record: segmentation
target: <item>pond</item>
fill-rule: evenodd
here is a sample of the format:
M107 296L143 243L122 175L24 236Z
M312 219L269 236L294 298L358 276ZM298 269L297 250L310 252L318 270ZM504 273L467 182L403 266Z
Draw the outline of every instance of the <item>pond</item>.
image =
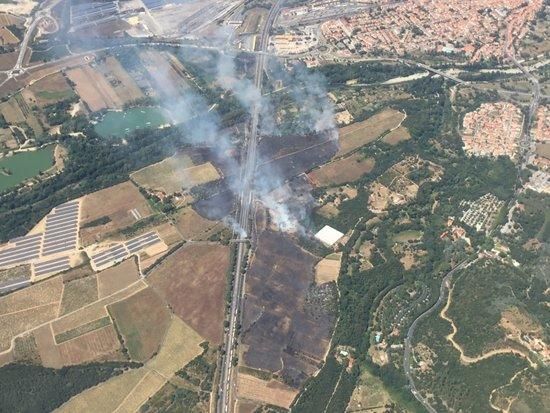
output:
M94 126L96 133L103 137L122 137L137 129L146 128L156 128L168 122L161 109L156 107L137 107L122 111L110 111L105 114L101 121Z
M49 146L35 151L21 152L9 157L0 158L0 192L15 186L29 178L33 177L53 166L53 155L54 145Z

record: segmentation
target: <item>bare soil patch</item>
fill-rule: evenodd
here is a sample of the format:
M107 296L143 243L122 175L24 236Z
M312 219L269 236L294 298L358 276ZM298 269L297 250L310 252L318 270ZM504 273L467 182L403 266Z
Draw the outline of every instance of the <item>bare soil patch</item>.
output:
M115 266L102 271L97 274L98 292L99 299L105 297L125 288L140 278L139 272L137 266L136 259L132 257Z
M391 131L382 138L382 141L390 145L394 146L403 141L410 140L411 136L407 128L403 126L399 126L399 127Z
M405 115L402 113L393 109L386 109L361 122L357 122L345 127L339 129L339 138L340 148L338 152L338 156L344 155L379 138L385 132L397 127L402 121Z
M146 167L131 174L130 178L140 186L167 194L172 194L185 191L195 186L207 183L219 179L220 175L214 166L209 162L203 163L198 165L194 164L189 155L182 153L165 159L160 162Z
M290 408L292 402L298 393L298 391L275 380L265 381L253 376L239 373L237 383L239 397L262 402L263 403L282 407L286 409Z
M541 143L536 145L536 152L538 155L543 157L547 159L550 159L550 143Z
M22 265L15 267L0 270L0 283L7 283L24 279L30 279L31 275L31 268L30 264L25 264L27 265Z
M18 50L13 52L0 54L0 70L9 70L13 68L14 67L18 57Z
M315 267L315 280L317 284L320 284L328 282L337 280L340 270L342 255L342 253L335 253L329 255L317 263Z
M365 158L361 153L355 153L348 157L334 161L324 165L308 174L308 176L316 187L322 187L332 185L338 185L349 182L355 181L365 174L371 172L375 164L375 160L372 158Z
M148 283L168 302L174 313L187 323L203 337L213 344L221 343L224 314L224 297L226 285L226 273L229 263L229 250L227 246L208 244L195 244L183 247L165 259L161 265L151 272L147 279Z
M76 84L75 88L78 94L86 104L91 111L94 112L104 109L121 109L124 103L117 94L111 85L99 71L89 65L85 65L67 71L66 73L69 79Z
M112 56L107 56L105 60L99 63L98 69L103 75L116 92L116 93L123 103L128 103L144 97L143 93L134 80L122 66L116 58Z
M210 236L223 228L223 224L218 221L214 221L204 218L196 212L191 206L180 209L176 218L176 226L185 240L206 240Z
M147 201L139 191L139 189L129 181L101 190L85 196L82 203L81 227L80 232L82 243L85 245L100 241L108 233L130 226L136 222L136 217L131 211L137 212L138 216L145 218L151 215L152 211Z
M156 87L155 89L161 92L162 95L167 98L177 98L183 91L189 87L186 80L186 73L184 68L177 58L170 53L153 50L141 51L139 55L149 75Z

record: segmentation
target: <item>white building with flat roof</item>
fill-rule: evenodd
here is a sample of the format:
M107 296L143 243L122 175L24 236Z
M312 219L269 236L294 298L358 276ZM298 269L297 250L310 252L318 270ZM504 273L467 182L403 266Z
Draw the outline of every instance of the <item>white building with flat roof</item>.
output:
M333 245L345 235L337 230L327 225L325 225L320 231L315 234L315 238L316 238L329 247Z

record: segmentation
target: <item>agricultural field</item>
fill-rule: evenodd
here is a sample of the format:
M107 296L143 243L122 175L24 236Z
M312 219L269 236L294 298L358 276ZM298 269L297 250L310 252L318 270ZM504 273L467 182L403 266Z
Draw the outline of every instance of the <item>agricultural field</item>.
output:
M123 339L125 345L132 360L140 362L145 362L157 353L168 327L170 320L170 312L164 301L149 287L128 298L113 304L108 307L109 314L113 317L117 328Z
M29 105L35 105L41 108L54 103L73 98L75 94L64 75L60 72L58 72L40 79L22 91L23 96Z
M112 87L123 104L129 103L137 100L143 98L143 93L134 80L126 71L115 57L111 56L107 56L105 59L97 59L97 69Z
M404 114L398 111L391 109L386 109L381 111L361 122L357 122L339 129L339 139L340 147L337 155L341 156L353 151L365 145L374 141L387 132L397 128L405 118Z
M7 101L0 103L0 112L8 124L12 125L16 125L24 129L26 137L29 138L39 137L43 135L44 130L41 122L34 114L31 108L22 95L23 94L18 93L7 100Z
M11 350L2 355L0 363L29 360L42 366L58 368L69 365L101 360L119 361L125 359L118 336L107 311L106 307L139 292L147 286L142 282L136 281L112 288L109 296L103 298L98 295L98 278L104 278L105 273L93 274L89 267L82 266L4 297L0 299L0 311L5 307L4 316L0 315L0 324L2 324L1 351L10 349L11 338L17 337ZM136 272L134 260L128 260ZM105 272L116 273L116 268ZM104 285L110 281L103 280ZM126 270L133 269L127 266Z
M237 379L238 397L241 398L257 401L263 404L267 404L281 407L288 409L298 393L298 391L275 380L266 381L254 376L241 373L239 373Z
M407 128L403 126L399 126L398 128L392 130L383 137L382 140L383 142L388 144L394 146L402 142L410 139L411 137L410 133Z
M189 88L187 83L188 75L180 61L175 56L168 52L164 52L153 50L140 51L139 56L154 86L154 90L161 94L164 98L173 99L178 98L183 92Z
M84 65L68 70L66 73L67 77L75 84L75 90L92 113L103 109L122 109L124 101L110 83L97 68L90 65Z
M374 413L383 413L387 412L387 406L393 405L395 409L398 408L400 412L408 412L409 410L405 408L394 400L380 379L367 370L364 370L361 374L358 380L357 385L352 394L348 407L347 406L348 411L361 411L363 410Z
M15 149L19 148L19 143L17 139L10 128L0 128L0 152L4 152Z
M352 182L358 179L362 176L372 171L375 164L374 158L365 158L363 154L359 153L355 153L350 156L333 161L318 168L308 174L309 178L316 187L322 187L336 185L340 185L348 182Z
M334 253L327 256L318 262L315 267L315 282L318 284L322 284L327 282L336 281L338 277L340 270L342 255L341 251L340 253Z
M195 186L214 181L220 179L220 174L210 161L198 165L194 163L190 156L185 153L177 154L158 163L144 168L131 174L130 178L140 186L154 191L158 191L169 195L182 192L190 189Z
M6 350L12 337L28 332L15 340L15 345L9 353L4 353L1 363L12 361L32 360L44 366L58 368L68 365L77 364L100 360L124 360L117 333L106 310L106 306L124 299L146 287L143 283L135 283L127 288L119 291L106 298L94 301L92 295L97 294L96 290L81 282L90 279L95 282L96 275L90 276L84 268L76 268L64 274L11 294L3 298L4 303L12 310L0 319L9 324L1 330L5 334ZM82 293L82 298L77 300L77 293Z
M139 269L138 269L135 258L130 258L117 265L97 273L98 294L99 298L103 298L127 287L140 279Z
M7 351L10 347L12 337L37 327L41 324L50 320L57 316L63 285L60 277L56 277L0 298L0 351Z
M18 57L18 53L19 52L15 51L14 52L4 53L0 54L0 70L9 70L13 68L16 63Z
M0 27L6 27L12 25L18 26L22 26L25 20L23 17L17 16L15 14L7 13L0 13Z
M15 45L19 43L21 41L6 27L0 27L0 44L5 45Z
M318 363L325 358L335 317L333 311L335 292L331 283L320 286L312 286L314 279L314 265L318 259L298 247L293 240L284 234L265 231L259 238L257 251L251 262L247 277L246 289L247 299L244 306L243 323L243 365L279 374L287 384L297 387L318 370ZM287 351L292 342L292 352Z
M141 219L149 217L152 213L152 209L137 187L128 181L90 194L83 197L81 212L81 224L80 231L81 241L83 245L89 245L95 242L102 240L106 235L130 226Z
M186 365L203 351L199 344L203 339L176 317L171 320L166 336L158 353L140 368L127 371L95 387L76 395L59 409L60 412L86 411L91 409L95 411L113 411L134 412L167 383L174 373Z
M179 209L177 215L175 224L178 230L182 235L185 240L192 240L199 241L208 239L212 235L222 230L224 225L218 221L208 220L200 215L190 206Z
M147 276L147 283L167 301L173 312L213 345L221 343L224 315L224 303L226 284L226 274L229 264L229 249L223 245L200 244L195 244L184 246L169 256Z
M85 305L93 302L98 299L98 295L97 276L90 274L92 273L91 268L89 273L77 278L64 282L62 299L61 302L59 315L63 315L71 312Z

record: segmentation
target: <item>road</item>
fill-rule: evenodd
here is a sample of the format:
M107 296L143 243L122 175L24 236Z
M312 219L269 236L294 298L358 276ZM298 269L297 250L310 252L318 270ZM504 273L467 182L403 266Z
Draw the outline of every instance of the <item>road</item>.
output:
M45 6L36 12L32 18L32 21L29 27L26 31L23 39L21 43L18 58L15 65L8 75L10 78L20 73L23 69L22 65L27 47L30 40L34 31L39 23L45 18L49 18L55 20L51 16L51 9L61 0L52 0L49 4L43 3L41 4Z
M415 398L425 407L428 412L433 413L437 413L435 409L422 397L416 388L411 372L410 356L412 351L412 344L414 333L419 322L431 315L435 311L437 310L446 299L448 290L450 288L452 276L458 271L466 267L470 263L468 260L464 260L454 268L446 274L441 283L438 300L429 308L415 319L409 328L405 339L404 360L404 371L409 384L410 389Z
M243 271L243 265L247 252L247 244L239 242L237 248L237 253L234 280L229 319L229 326L226 331L224 339L224 354L222 358L216 412L221 413L232 412L234 406L233 401L234 379L233 360L236 355L236 344L238 339L236 332L240 319L242 300L246 275ZM258 128L260 108L257 104L251 108L251 118L244 150L244 161L241 168L241 177L242 187L240 195L240 202L237 221L241 229L246 235L249 231L249 223L254 191L253 180L257 159ZM274 21L280 10L283 0L277 0L270 10L259 38L259 50L263 52L267 49L270 31ZM254 78L255 87L261 91L262 82L265 59L265 55L259 54L256 59Z
M532 148L533 144L530 131L531 125L539 104L541 96L541 88L538 79L531 73L518 61L513 53L509 53L508 56L515 66L519 68L524 75L525 75L532 85L532 97L527 115L525 118L522 133L519 144L521 148L520 159L518 163L521 169L525 168L527 165L530 153L534 148Z

